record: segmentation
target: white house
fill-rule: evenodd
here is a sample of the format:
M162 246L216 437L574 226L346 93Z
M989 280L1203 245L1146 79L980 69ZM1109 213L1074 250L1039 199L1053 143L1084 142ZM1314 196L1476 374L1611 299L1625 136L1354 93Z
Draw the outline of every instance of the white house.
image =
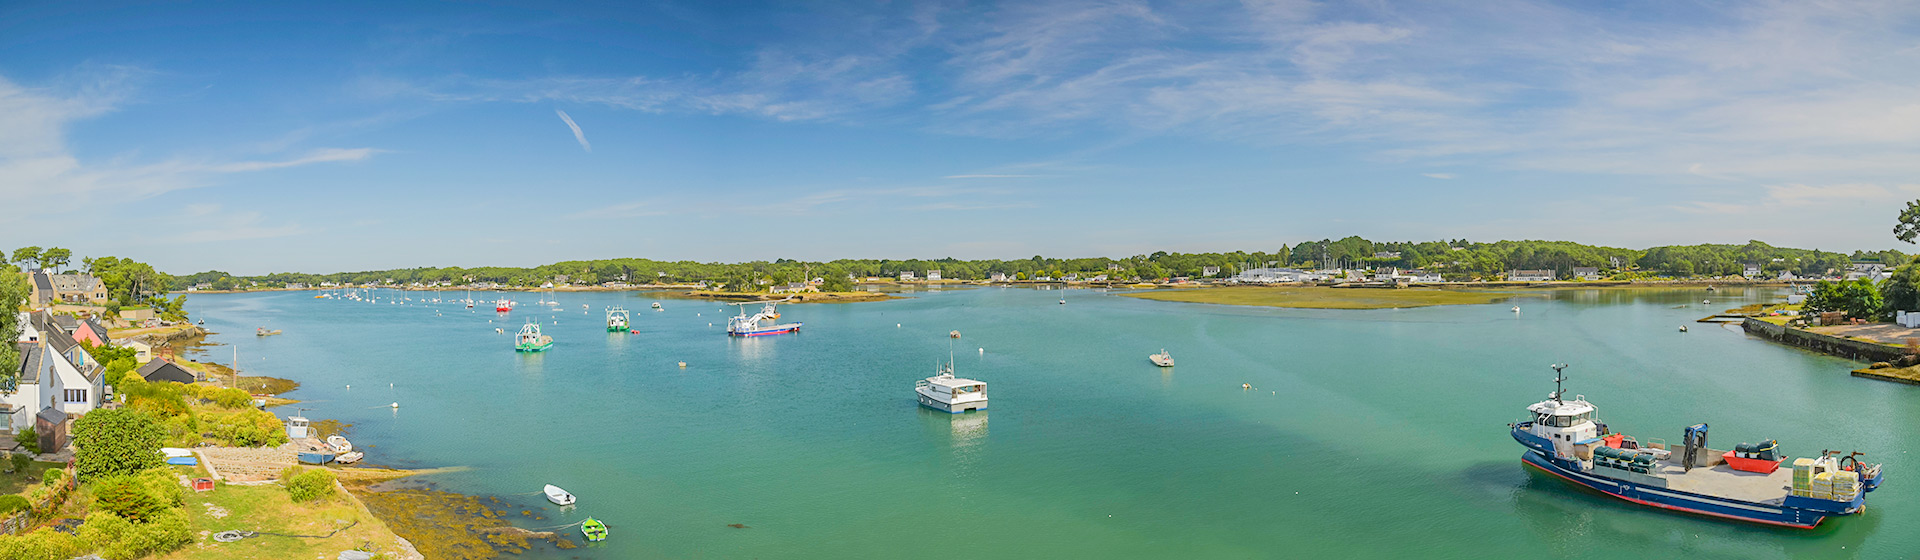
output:
M1204 266L1202 272L1202 276L1211 277L1220 274L1221 268L1217 266Z
M915 273L910 271L904 271L900 272L898 277L900 281L911 281L915 280Z
M116 344L135 350L135 358L136 362L143 365L152 359L152 346L145 341L135 339Z
M1572 276L1584 281L1596 281L1601 279L1598 267L1572 267Z
M1749 263L1749 264L1744 265L1742 276L1749 278L1760 278L1762 275L1762 267L1758 264Z
M940 281L942 278L942 274L941 270L929 270L926 274L926 280L931 281Z
M1441 274L1436 271L1415 270L1408 273L1413 276L1413 283L1439 283L1444 281Z
M71 336L57 328L50 313L42 310L23 318L23 336L14 342L21 355L21 363L11 365L17 367L13 386L0 388L0 409L4 409L8 425L16 431L32 426L36 414L43 410L54 409L70 417L87 413L100 405L104 389L104 368L95 362L82 345Z
M1555 272L1550 269L1545 270L1510 270L1507 276L1507 281L1518 282L1544 282L1553 281L1555 277Z
M1007 277L1005 273L995 272L989 275L989 280L992 282L1003 282L1007 281Z

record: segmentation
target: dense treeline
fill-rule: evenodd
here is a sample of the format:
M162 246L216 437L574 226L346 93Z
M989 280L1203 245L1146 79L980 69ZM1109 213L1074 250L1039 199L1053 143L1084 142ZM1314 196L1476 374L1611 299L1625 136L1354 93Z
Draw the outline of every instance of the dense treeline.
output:
M756 290L771 285L821 278L832 287L844 287L846 277L893 277L904 271L922 275L938 269L946 279L977 280L999 273L1017 279L1107 276L1116 280L1202 277L1211 266L1219 269L1215 276L1231 275L1243 269L1269 266L1424 269L1438 271L1451 280L1495 279L1510 269L1552 269L1563 279L1571 276L1574 267L1596 267L1609 277L1669 276L1678 277L1739 275L1749 263L1759 265L1770 277L1788 270L1801 277L1828 275L1856 259L1880 259L1892 266L1907 262L1907 256L1896 251L1840 253L1776 247L1755 240L1743 245L1662 246L1641 250L1587 245L1563 241L1505 241L1481 243L1464 240L1417 242L1376 242L1357 237L1283 245L1270 252L1180 253L1159 252L1122 258L1049 258L1041 256L1012 260L907 259L846 259L824 262L788 260L718 263L629 258L562 262L535 267L421 268L325 274L279 273L244 278L215 270L172 278L174 291L203 282L217 289L243 289L251 285L278 287L290 283L408 283L465 285L484 282L516 286L536 286L563 278L572 284L702 282L735 290Z

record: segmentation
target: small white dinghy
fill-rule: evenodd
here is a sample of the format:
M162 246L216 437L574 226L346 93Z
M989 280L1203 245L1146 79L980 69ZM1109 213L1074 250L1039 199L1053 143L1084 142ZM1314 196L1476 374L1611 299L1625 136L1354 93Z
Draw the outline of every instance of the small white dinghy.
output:
M353 451L353 447L349 440L339 435L332 435L327 437L326 443L335 450L336 453L345 453Z
M362 459L364 456L363 452L354 451L338 454L334 460L336 463L345 464L350 464L355 463Z
M549 484L544 486L544 493L548 500L555 504L563 506L573 505L576 501L574 496L566 491L554 485Z

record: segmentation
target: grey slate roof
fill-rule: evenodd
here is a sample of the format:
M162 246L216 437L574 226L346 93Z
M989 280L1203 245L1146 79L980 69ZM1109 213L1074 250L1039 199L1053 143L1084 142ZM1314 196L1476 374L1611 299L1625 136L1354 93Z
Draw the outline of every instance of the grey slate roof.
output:
M99 340L106 341L110 340L107 333L107 329L103 326L95 319L91 317L80 323L81 328L86 328L91 329Z
M79 325L79 321L75 317L68 315L57 315L52 318L55 323L59 326L61 331L70 333L77 329Z
M41 330L48 349L63 356L67 356L74 352L85 352L80 343L64 330L57 328L53 323L59 319L49 312L43 310L34 314L33 319L37 330ZM86 365L79 367L80 371L84 377L90 381L97 380L105 369L93 361L89 355Z
M17 371L17 382L22 385L33 384L39 384L41 377L41 373L47 365L44 361L44 355L41 345L37 343L16 343L16 349L20 352L21 362Z
M165 360L155 359L138 369L137 373L144 379L148 381L172 381L180 383L189 384L197 381L194 374L178 365Z
M66 420L67 416L64 412L48 406L39 412L36 417L47 421L52 424L58 424L62 423Z
M50 294L53 289L53 285L50 276L43 272L37 272L32 274L33 280L37 288L44 293Z

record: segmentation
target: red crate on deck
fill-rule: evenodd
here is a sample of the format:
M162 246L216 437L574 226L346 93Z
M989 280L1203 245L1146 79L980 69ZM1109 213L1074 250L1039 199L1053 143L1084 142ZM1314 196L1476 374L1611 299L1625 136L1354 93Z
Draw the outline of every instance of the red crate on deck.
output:
M1735 455L1733 451L1724 452L1723 457L1731 468L1735 470L1767 474L1775 471L1779 465L1781 461L1770 461L1759 459L1742 458Z

